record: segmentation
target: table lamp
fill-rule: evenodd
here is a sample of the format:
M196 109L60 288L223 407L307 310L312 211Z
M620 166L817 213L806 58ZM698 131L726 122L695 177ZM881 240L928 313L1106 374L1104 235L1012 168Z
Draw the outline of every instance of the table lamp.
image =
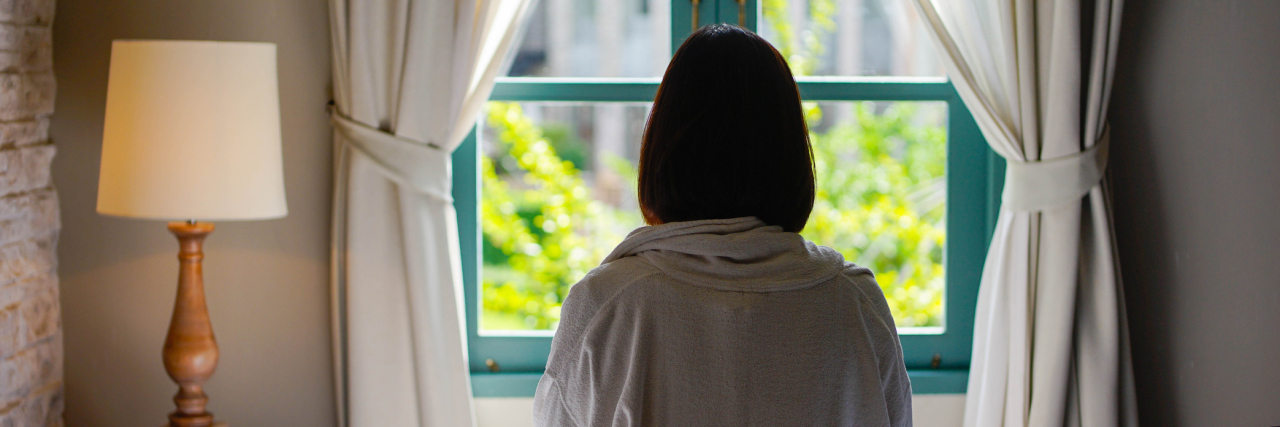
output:
M206 307L202 275L202 242L215 228L209 221L282 218L287 212L284 192L275 44L262 43L192 41L118 40L112 44L96 212L104 215L157 220L178 220L167 225L179 242L179 274L176 301L163 350L163 367L180 388L174 398L177 410L169 415L170 427L203 427L213 425L213 415L207 411L203 383L213 375L219 355Z

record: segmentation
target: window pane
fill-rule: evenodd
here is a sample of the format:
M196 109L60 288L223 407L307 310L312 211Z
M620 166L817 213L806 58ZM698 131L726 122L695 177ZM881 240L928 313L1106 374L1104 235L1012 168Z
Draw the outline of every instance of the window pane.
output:
M642 225L634 193L640 138L649 107L648 103L490 103L481 137L483 259L481 332L554 330L559 318L559 307L570 286L598 264L632 229ZM834 247L849 259L874 271L902 333L940 333L943 322L946 181L946 102L824 102L805 104L813 142L817 176L817 200L803 235L816 243Z
M762 16L758 32L782 52L797 75L882 76L941 76L945 73L937 59L922 20L908 3L900 0L761 0Z
M594 267L633 229L643 224L634 193L640 139L650 103L510 103L490 102L480 141L481 152L482 301L481 330L553 330L558 322L559 308L570 287Z
M536 3L508 76L569 77L660 77L670 57L670 0L543 0Z
M887 299L898 328L936 327L932 330L902 330L901 333L940 333L943 321L946 180L946 102L823 102L806 104L815 159L817 197L809 221L801 234L811 241L837 249L849 260L872 270Z

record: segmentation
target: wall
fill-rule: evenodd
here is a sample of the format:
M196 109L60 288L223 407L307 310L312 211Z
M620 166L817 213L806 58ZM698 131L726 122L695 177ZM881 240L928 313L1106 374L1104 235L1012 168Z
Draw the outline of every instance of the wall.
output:
M1280 1L1128 0L1126 4L1110 119L1113 126L1111 168L1117 236L1129 312L1141 423L1155 426L1280 426L1280 314L1280 220L1280 88Z
M59 228L58 200L50 179L50 164L56 150L48 139L49 117L53 112L55 88L52 66L51 24L54 8L54 0L0 0L0 426L61 426L63 398L63 339L59 322L58 280L54 250Z
M160 425L174 408L171 398L176 389L164 372L160 356L176 289L176 241L161 222L106 218L95 213L97 179L111 40L122 38L196 39L273 42L278 44L285 174L289 216L281 221L221 222L206 243L205 276L209 309L222 354L217 372L209 384L210 409L217 417L239 426L330 426L335 424L328 316L328 246L331 139L325 111L330 80L326 2L318 0L60 0L52 37L59 48L53 59L60 86L57 99L61 108L52 123L51 136L60 149L52 169L62 203L64 229L59 246L66 357L66 424L79 427Z

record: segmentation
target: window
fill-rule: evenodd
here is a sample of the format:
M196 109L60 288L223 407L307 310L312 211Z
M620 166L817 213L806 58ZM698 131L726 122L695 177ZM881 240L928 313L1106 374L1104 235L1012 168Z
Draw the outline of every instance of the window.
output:
M500 78L476 130L454 154L454 197L459 216L469 347L474 391L477 396L531 396L545 364L561 301L572 284L597 264L633 228L643 225L634 200L635 165L644 122L667 60L692 29L693 5L689 0L543 0L534 11L508 77ZM813 241L833 247L876 273L897 321L908 366L916 393L963 393L966 383L977 289L1002 181L1003 164L986 146L972 118L938 65L913 10L894 0L748 0L741 4L734 0L700 0L697 11L699 24L740 21L756 30L786 55L796 73L814 144L819 196L803 235Z

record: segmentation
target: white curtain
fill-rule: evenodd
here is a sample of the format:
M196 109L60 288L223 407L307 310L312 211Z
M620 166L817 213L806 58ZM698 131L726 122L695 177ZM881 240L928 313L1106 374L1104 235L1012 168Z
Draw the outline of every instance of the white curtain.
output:
M340 425L354 427L474 426L468 364L456 216L451 197L450 153L463 141L476 119L517 37L517 25L529 7L530 0L330 0L334 84L335 180L332 275L335 369Z
M1113 239L1109 192L1102 181L1108 144L1106 114L1120 24L1121 0L912 0L928 26L951 79L993 150L1008 161L1003 203L984 269L979 293L964 425L968 427L1009 426L1137 426L1137 418L1123 297Z

